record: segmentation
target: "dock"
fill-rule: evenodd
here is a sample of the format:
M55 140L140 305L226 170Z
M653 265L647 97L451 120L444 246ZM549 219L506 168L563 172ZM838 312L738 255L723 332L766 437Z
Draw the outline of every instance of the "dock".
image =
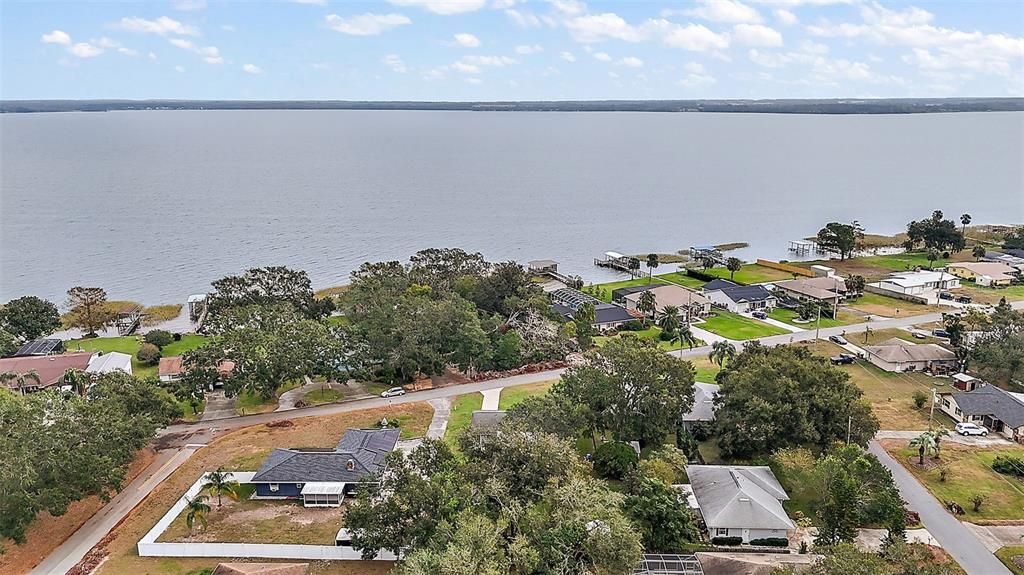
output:
M614 269L629 274L633 278L644 277L644 274L640 271L641 263L638 258L627 256L617 252L610 251L604 253L604 258L595 258L594 263L596 266Z
M794 252L798 255L806 255L811 253L820 251L818 244L814 241L808 240L790 240L788 249L790 252Z

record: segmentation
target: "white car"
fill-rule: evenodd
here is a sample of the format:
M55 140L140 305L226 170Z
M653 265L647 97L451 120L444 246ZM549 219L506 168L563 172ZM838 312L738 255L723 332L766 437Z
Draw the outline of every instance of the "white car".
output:
M955 432L963 436L970 436L974 435L987 436L988 432L987 428L973 423L966 422L964 423L958 423L955 427Z
M406 391L400 387L393 387L381 393L381 398L386 398L405 395Z

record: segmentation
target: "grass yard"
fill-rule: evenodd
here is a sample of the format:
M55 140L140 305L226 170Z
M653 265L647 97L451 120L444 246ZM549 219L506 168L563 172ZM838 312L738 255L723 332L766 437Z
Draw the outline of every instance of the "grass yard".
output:
M716 374L721 370L721 367L711 361L706 357L698 357L694 358L687 358L694 366L696 373L696 381L708 383L714 383Z
M611 303L612 293L615 289L644 285L656 286L660 284L668 283L656 277L650 278L645 277L606 283L587 285L581 290L607 303Z
M321 388L312 390L308 392L303 396L302 401L308 406L337 402L343 399L344 395L341 391L330 388L325 389Z
M872 293L865 293L859 297L845 302L842 307L854 309L866 313L890 318L911 316L937 312L950 311L950 308L933 305L926 305Z
M791 333L786 330L757 320L748 318L720 309L715 309L712 316L707 318L701 323L695 324L696 327L700 328L732 340L744 340L782 334Z
M902 464L941 502L956 501L967 513L959 518L966 521L1024 519L1024 484L1019 480L999 474L991 469L991 464L997 455L1024 456L1024 447L1016 446L983 449L949 442L943 442L942 461L948 466L949 472L946 481L940 481L938 467L923 471L916 464L918 454L916 449L908 447L906 441L896 440L886 440L881 443ZM979 512L975 512L969 500L974 494L983 494L986 498Z
M499 409L506 410L530 397L544 395L558 380L549 380L532 384L503 388L500 395L499 402Z
M275 410L278 406L278 400L273 397L265 400L261 395L250 392L244 392L236 395L235 412L240 415L247 415L270 412Z
M701 288L706 282L697 278L692 277L686 274L685 271L673 272L654 276L667 282L695 289Z
M482 409L483 395L477 392L457 396L452 403L447 427L445 432L444 441L452 446L456 445L460 434L469 427L472 419L472 412Z
M1020 556L1024 556L1024 545L1016 545L1014 546L1007 546L1000 549L995 552L996 557L1000 559L1007 568L1015 575L1024 575L1024 569L1013 562L1013 557Z
M723 267L718 267L707 270L701 270L710 275L725 279L730 279L737 283L749 285L758 283L788 280L793 279L793 275L789 272L784 271L755 264L745 264L731 277L731 272L727 269Z
M954 294L961 295L969 295L972 299L973 303L980 303L994 305L998 303L1001 298L1005 297L1007 301L1017 301L1024 300L1024 285L1018 285L1001 288L991 288L981 286L962 280L962 287L957 289L951 290Z
M644 330L638 331L622 331L613 336L594 336L594 343L599 347L605 345L608 341L619 337L628 336L632 336L656 342L659 348L668 351L681 349L678 342L674 343L670 341L662 341L659 337L662 330L656 326L652 326ZM703 341L698 338L694 346L697 347L705 345Z
M855 345L876 345L889 339L896 338L918 344L924 343L943 344L944 340L933 337L929 335L922 339L914 338L911 332L904 329L896 328L873 330L869 332L851 334L846 338ZM930 332L930 329L926 329L922 326L918 331Z
M67 351L99 351L104 353L117 352L128 354L132 356L132 368L134 375L141 378L148 377L154 377L158 375L158 365L142 365L135 357L142 342L141 336L126 336L122 337L88 338L70 340L64 343ZM202 346L206 341L206 337L192 334L182 335L181 340L173 342L163 348L162 355L166 357L177 356Z
M769 314L770 318L804 329L814 329L818 325L817 321L813 320L809 323L799 323L794 321L800 317L795 311L782 308L774 308ZM834 319L822 316L820 320L820 327L824 328L841 326L854 324L863 322L863 318L850 312L840 310L836 319Z
M424 436L434 411L425 403L411 403L382 408L324 416L314 416L293 420L293 426L272 428L265 425L256 425L222 435L194 454L166 480L156 487L152 493L115 528L107 547L109 558L97 570L98 575L118 575L124 573L143 573L149 575L181 575L189 570L215 566L219 561L214 558L176 559L140 558L136 549L137 542L202 473L222 466L229 470L254 470L273 448L283 446L334 447L345 429L371 427L384 417L402 422L402 437ZM393 566L390 562L341 562L313 563L313 575L385 575Z

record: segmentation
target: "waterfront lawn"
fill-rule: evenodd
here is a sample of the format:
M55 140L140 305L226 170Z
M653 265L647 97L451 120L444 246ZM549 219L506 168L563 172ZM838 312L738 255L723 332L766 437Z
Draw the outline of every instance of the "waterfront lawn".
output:
M744 340L788 333L791 333L781 328L720 309L715 309L712 316L707 318L701 323L695 324L695 326L732 340Z
M668 283L655 276L652 278L645 277L626 280L596 284L585 286L582 291L591 295L607 303L611 303L612 293L615 289L644 285L656 286L662 284Z
M499 409L506 410L520 403L530 397L545 395L558 380L549 380L531 384L503 388L500 395L499 402Z
M482 409L483 395L477 392L456 396L451 405L449 418L444 437L444 441L454 448L457 444L458 438L464 430L468 428L471 422L473 412Z
M141 364L137 359L136 355L142 342L141 336L125 336L123 337L109 337L74 339L65 342L65 347L68 352L83 351L104 352L102 353L118 352L132 355L132 369L134 375L141 378L158 376L158 366ZM181 340L173 342L163 348L161 353L165 357L177 356L202 346L206 341L206 337L192 334L182 335Z
M688 275L683 271L668 273L654 276L667 282L695 289L699 289L705 285L705 281Z
M890 318L902 317L947 311L951 309L933 305L926 305L873 293L865 293L857 298L846 301L841 307L845 307L866 313Z
M939 259L934 262L929 262L926 251L902 252L901 253L853 258L854 261L871 266L885 269L890 272L899 272L911 270L919 267L926 270L930 267L941 267L957 258L945 259Z
M1024 575L1024 568L1022 568L1013 562L1013 558L1017 556L1024 556L1024 545L1015 545L1011 546L1006 546L1001 548L995 552L996 557L1000 559L1007 568L1015 575Z
M987 520L1024 520L1024 483L1017 479L997 473L991 469L991 464L997 455L1024 457L1024 447L1016 445L1003 447L981 448L949 442L943 442L941 461L949 468L946 481L940 481L938 466L923 471L916 464L918 454L917 449L908 447L906 440L883 440L882 445L903 465L941 502L956 501L967 513L959 519L968 521ZM979 512L975 512L969 500L974 494L983 494L986 498Z
M798 314L792 310L781 308L774 308L769 314L770 318L807 330L814 330L818 324L817 320L809 323L800 323L794 320L799 318ZM823 315L820 320L820 327L824 328L848 325L862 322L863 318L852 313L840 310L836 319L829 318Z
M789 272L784 271L755 264L745 264L737 271L733 277L730 271L724 267L718 267L707 270L701 270L710 275L724 279L731 280L737 283L749 285L758 283L789 280L793 279L793 275Z

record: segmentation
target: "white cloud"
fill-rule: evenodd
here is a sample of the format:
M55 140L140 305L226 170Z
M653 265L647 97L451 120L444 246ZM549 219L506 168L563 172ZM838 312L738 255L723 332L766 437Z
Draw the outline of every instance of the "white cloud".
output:
M105 52L102 48L86 42L80 42L69 47L68 51L73 55L80 58L89 58L97 56Z
M516 24L521 27L526 28L534 28L542 25L541 19L531 12L514 9L504 9L504 14Z
M571 52L563 51L559 54L561 59L567 62L575 62L577 59L575 55Z
M703 25L695 24L680 25L661 20L654 23L663 33L662 42L668 46L696 52L705 52L723 50L729 47L730 41L728 35L715 33Z
M207 8L207 4L206 0L172 0L171 4L173 9L180 11L201 11Z
M480 74L485 67L501 67L517 63L515 59L505 56L494 56L466 55L451 65L450 68L458 72L466 74Z
M792 11L780 8L775 10L774 13L776 20L781 24L785 26L791 26L798 23L798 18Z
M409 70L399 55L395 54L390 54L381 59L382 63L387 66L393 71L397 73L405 73Z
M733 24L746 23L761 23L761 17L757 10L736 0L702 0L700 6L684 11L686 15L716 22Z
M481 43L478 37L470 33L456 33L454 36L455 42L460 46L470 48L479 47Z
M107 37L102 37L98 40L93 42L102 49L110 49L115 50L119 53L130 56L136 56L139 54L136 50L125 47L119 42Z
M326 26L334 30L348 35L363 36L377 35L403 25L408 25L412 21L407 17L400 14L381 14L366 13L347 17L342 17L336 14L331 14L325 17Z
M161 16L155 20L149 20L137 17L126 17L121 19L116 25L117 27L134 32L157 34L163 36L171 34L193 36L198 36L200 32L193 26L187 25L165 16Z
M631 57L625 57L619 60L618 63L625 66L630 67L636 68L643 67L644 63L642 59L630 56Z
M604 52L598 52L593 54L593 57L598 60L604 62L610 62L612 59L610 55Z
M148 58L153 61L157 60L157 55L153 52L151 50L148 54Z
M586 5L582 2L578 0L549 0L549 1L556 11L567 16L577 16L586 13L587 9Z
M810 6L822 6L844 4L852 4L861 0L751 0L756 3L789 7Z
M618 73L613 71L609 71L607 74L609 78L614 79L620 78Z
M544 48L538 44L532 45L519 45L515 47L516 54L527 55L542 52Z
M457 14L476 11L482 8L486 5L486 0L388 0L389 3L401 6L419 6L433 13L445 15Z
M49 33L41 35L41 42L46 43L64 45L71 45L71 38L69 34L60 30L54 30Z
M692 74L703 74L706 72L705 68L701 63L695 62L690 62L684 65L684 70Z
M706 74L694 73L690 73L676 83L679 85L691 88L701 88L713 85L717 82L716 78Z
M566 21L565 25L574 39L585 43L598 42L610 39L616 39L631 42L638 42L647 38L646 32L640 27L631 25L614 12L574 17Z
M327 0L292 0L294 3L307 5L326 6L327 4Z
M517 0L494 0L491 4L491 8L495 10L502 10L511 8L517 4Z
M263 69L251 63L247 63L242 66L243 71L249 74L257 75L263 73Z
M170 45L171 44L182 49L193 51L195 50L195 45L190 40L178 38L173 38L169 40Z
M185 67L184 67L180 65L176 65L174 68L177 72L181 73L185 72Z
M770 27L758 24L738 24L733 27L732 37L738 44L750 46L769 47L778 47L783 45L783 37L779 32Z
M216 46L209 46L201 47L186 39L178 38L170 38L169 43L177 47L200 55L204 61L210 64L221 64L225 61Z
M323 62L316 62L310 64L310 67L317 70L328 70L332 67L329 63Z

